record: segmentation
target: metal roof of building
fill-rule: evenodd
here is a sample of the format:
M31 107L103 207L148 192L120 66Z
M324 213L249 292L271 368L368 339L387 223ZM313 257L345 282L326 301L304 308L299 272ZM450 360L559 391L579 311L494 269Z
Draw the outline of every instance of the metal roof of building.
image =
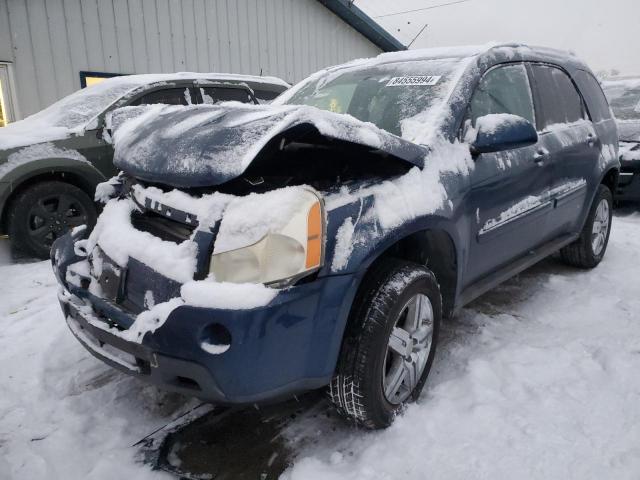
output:
M317 0L322 4L361 34L385 52L389 52L402 50L406 50L406 47L364 12L353 4L353 0Z

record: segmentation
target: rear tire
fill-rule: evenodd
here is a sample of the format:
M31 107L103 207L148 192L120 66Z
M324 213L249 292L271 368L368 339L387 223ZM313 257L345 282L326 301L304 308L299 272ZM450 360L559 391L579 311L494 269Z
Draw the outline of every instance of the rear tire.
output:
M431 368L435 353L442 313L442 305L439 287L432 272L423 266L390 258L382 262L366 277L356 299L329 394L339 413L361 426L371 429L387 428L405 404L418 398Z
M566 263L577 268L590 269L596 267L602 260L606 251L610 234L613 208L613 199L611 191L604 185L599 185L597 192L580 236L576 241L565 247L560 250L560 257Z
M77 226L85 224L90 228L95 225L97 214L95 205L86 193L76 186L58 181L48 181L32 185L20 193L11 203L8 216L8 227L12 248L16 252L44 259L48 258L52 243L58 238Z

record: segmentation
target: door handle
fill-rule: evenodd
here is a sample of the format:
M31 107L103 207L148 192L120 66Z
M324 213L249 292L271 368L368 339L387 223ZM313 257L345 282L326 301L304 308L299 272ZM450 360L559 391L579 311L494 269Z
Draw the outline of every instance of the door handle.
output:
M539 148L536 152L533 157L535 163L541 165L549 156L549 151L544 148Z

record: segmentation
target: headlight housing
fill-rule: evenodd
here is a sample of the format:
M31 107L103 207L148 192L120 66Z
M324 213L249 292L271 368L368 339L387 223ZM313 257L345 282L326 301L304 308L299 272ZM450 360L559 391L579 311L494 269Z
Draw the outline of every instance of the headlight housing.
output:
M260 283L277 286L285 286L317 270L322 266L324 259L325 216L323 202L318 193L309 188L305 188L300 200L287 224L277 231L269 232L257 242L248 246L212 255L210 262L210 272L218 282L246 283Z

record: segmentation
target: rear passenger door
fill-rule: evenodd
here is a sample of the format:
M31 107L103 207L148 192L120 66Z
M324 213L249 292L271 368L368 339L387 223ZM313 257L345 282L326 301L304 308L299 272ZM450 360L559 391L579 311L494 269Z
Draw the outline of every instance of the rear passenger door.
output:
M551 180L551 168L538 162L538 145L500 152L481 154L475 158L475 167L471 175L471 188L466 204L471 208L467 214L472 218L469 259L466 270L466 285L476 282L532 251L548 239L547 215L552 207L544 195ZM522 63L497 66L485 73L473 94L469 107L468 121L474 126L476 119L487 114L508 113L523 117L535 125L535 114L532 94L526 68Z
M536 109L538 113L537 126L539 133L539 144L543 151L543 162L551 165L553 170L549 193L554 208L549 218L549 225L554 236L560 236L576 231L579 227L579 221L587 200L587 182L599 161L601 145L595 129L589 117L583 100L572 80L565 71L555 66L543 64L530 64L533 81Z

